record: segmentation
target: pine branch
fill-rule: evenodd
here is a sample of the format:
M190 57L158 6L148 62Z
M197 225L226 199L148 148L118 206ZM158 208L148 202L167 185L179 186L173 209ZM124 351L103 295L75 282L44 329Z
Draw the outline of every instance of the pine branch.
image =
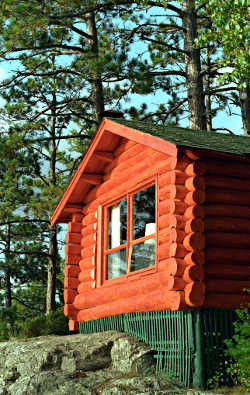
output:
M141 38L147 41L148 41L158 44L156 45L161 45L173 50L177 52L178 52L188 55L189 53L189 52L173 46L162 41L156 40L149 38L148 38L143 35L142 34Z

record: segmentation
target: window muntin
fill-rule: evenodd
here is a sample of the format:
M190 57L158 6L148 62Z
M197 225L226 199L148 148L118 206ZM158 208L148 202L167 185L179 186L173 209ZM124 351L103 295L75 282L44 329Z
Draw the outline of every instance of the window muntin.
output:
M151 268L155 263L155 244L156 222L155 214L156 206L155 185L151 185L138 191L129 193L121 200L105 209L105 242L104 259L105 261L104 280L109 280L144 269Z

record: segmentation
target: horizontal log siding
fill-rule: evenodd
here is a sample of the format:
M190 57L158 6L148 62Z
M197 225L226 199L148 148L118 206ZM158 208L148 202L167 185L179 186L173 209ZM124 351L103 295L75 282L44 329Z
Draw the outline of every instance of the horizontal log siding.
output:
M249 265L250 259L250 165L241 162L212 158L203 160L206 171L204 176L206 187L206 199L204 204L205 220L205 229L206 261L204 266L205 274L206 293L205 306L210 307L224 307L239 308L242 303L246 303L250 300L249 296L244 295L243 288L249 288L250 280L250 269Z
M68 225L68 230L66 236L65 257L64 280L64 314L69 317L69 330L78 330L77 312L78 312L77 308L73 304L74 300L77 295L77 288L79 285L79 281L78 277L80 270L79 263L81 259L81 245L80 247L82 225L81 223L83 216L78 214L72 214L72 221Z
M184 281L180 276L176 276L163 268L157 273L146 274L139 277L133 276L124 283L115 284L111 283L104 287L96 288L96 281L93 277L95 265L93 269L96 250L97 228L97 209L100 204L104 204L125 194L133 188L143 187L147 180L157 175L162 188L166 188L166 194L159 210L166 218L169 222L168 226L164 223L159 235L159 240L157 262L160 256L165 259L170 257L170 245L174 241L181 244L185 236L185 223L179 218L189 206L184 201L187 190L184 184L188 177L183 170L192 161L184 156L182 163L177 164L177 159L155 151L142 145L123 141L120 146L113 152L114 160L105 166L104 181L101 185L95 186L91 189L85 199L84 213L81 244L81 254L78 293L73 303L79 311L78 319L82 321L133 311L140 311L155 310L163 308L176 309L184 306ZM155 301L150 300L152 293L156 295ZM163 299L165 294L169 296L167 300ZM177 231L179 225L183 230ZM161 293L158 288L162 289Z

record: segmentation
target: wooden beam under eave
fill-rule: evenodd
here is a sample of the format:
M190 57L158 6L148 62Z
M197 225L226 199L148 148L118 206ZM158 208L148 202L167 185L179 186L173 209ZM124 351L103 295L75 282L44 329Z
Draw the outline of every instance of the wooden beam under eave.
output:
M63 211L66 213L82 213L83 205L81 204L76 204L70 203L65 206Z
M108 163L112 162L113 158L114 158L112 153L107 151L95 151L94 154L94 156L100 160L105 161L103 162L108 162Z
M103 182L103 175L99 174L84 173L81 177L80 180L92 185L97 185Z

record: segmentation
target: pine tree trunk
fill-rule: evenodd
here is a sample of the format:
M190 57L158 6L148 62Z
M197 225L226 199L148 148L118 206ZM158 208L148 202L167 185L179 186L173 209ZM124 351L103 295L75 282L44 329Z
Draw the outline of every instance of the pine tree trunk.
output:
M102 82L101 75L98 71L93 70L92 77L92 84L91 82L92 90L93 106L95 115L95 119L98 124L102 121L102 114L104 111L104 102ZM94 12L86 14L86 20L87 34L92 38L87 40L90 53L90 56L94 58L98 62L98 40L97 31Z
M11 282L10 278L11 278L10 272L9 259L10 245L11 239L10 230L11 232L10 225L9 223L7 226L7 235L6 246L5 259L4 278L5 298L5 307L7 308L11 307L12 303L12 297Z
M240 90L239 94L240 96L240 103L241 107L242 121L243 125L244 133L246 136L250 136L250 84L249 82L247 86L244 90Z
M184 49L187 53L185 56L186 72L187 84L188 100L190 116L190 128L195 129L201 129L206 130L206 117L205 98L203 88L203 83L201 75L200 50L194 47L194 41L197 36L197 15L195 9L195 2L191 0L182 0L182 10L184 14L183 18L184 38Z
M57 231L56 226L52 227L54 228L50 228L49 239L49 250L48 269L47 286L46 309L46 314L48 314L52 311L56 309L56 283L57 261L58 254ZM51 115L51 124L50 135L51 139L50 146L50 167L49 180L52 185L56 185L56 153L57 149L55 137L56 137L56 107L57 101L55 87L54 89L55 84L52 84L52 92ZM55 58L52 56L52 69L54 66Z
M211 96L209 93L211 83L210 76L210 66L211 68L210 56L209 47L206 52L206 62L207 72L204 78L204 82L205 92L207 92L205 96L206 114L206 127L208 131L212 131L212 113Z
M57 242L57 236L56 227L54 227L50 229L50 237L49 254L50 254L48 262L48 271L47 288L46 309L46 314L48 314L56 309L56 280L57 258L58 251Z

